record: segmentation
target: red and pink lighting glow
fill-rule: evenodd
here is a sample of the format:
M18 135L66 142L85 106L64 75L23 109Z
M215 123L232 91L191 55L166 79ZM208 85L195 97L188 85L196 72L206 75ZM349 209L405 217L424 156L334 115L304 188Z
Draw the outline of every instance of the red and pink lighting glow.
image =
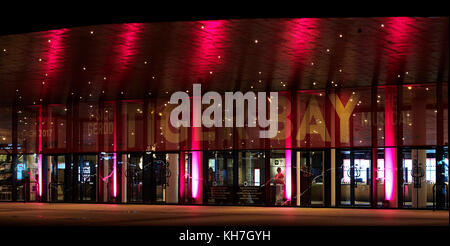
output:
M395 126L394 124L395 120L394 115L395 117L395 104L396 88L388 86L385 89L385 147L386 145L385 152L385 200L390 202L390 206L395 206L396 198L396 173L397 169L396 166L397 152L396 148L391 147L395 145L396 141Z
M42 134L43 129L42 126L43 122L42 111L42 105L39 105L38 127L38 189L39 197L42 197L42 169L43 171L42 164L42 147L43 149Z
M291 114L287 113L287 117L285 125L285 132L286 136L285 141L285 149L286 147L285 156L285 198L289 201L291 200L292 196L292 179L291 168L292 164L291 157L291 134ZM291 106L290 99L286 106L286 111L291 113Z

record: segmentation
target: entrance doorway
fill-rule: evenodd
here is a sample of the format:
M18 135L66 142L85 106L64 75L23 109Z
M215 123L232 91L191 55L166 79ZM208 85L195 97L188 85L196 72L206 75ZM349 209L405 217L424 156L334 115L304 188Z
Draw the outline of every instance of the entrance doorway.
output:
M337 153L338 178L337 198L340 206L371 206L371 195L372 185L371 181L372 177L371 166L371 150L338 150Z
M296 152L297 180L297 196L300 200L299 205L304 207L319 206L324 206L326 197L326 188L327 182L326 173L327 173L325 169L326 163L325 164L326 154L324 150L303 150Z
M208 151L204 153L204 154L207 165L206 176L206 201L210 204L232 204L234 200L234 192L235 188L234 175L234 161L235 157L232 151Z
M67 165L66 161L66 157L63 155L49 155L44 158L44 160L47 160L47 178L48 200L52 202L60 202L67 201L70 196L69 193L71 185L70 178L70 165Z
M76 185L77 191L77 201L97 201L97 187L98 159L98 155L94 155L90 154L91 155L79 155L75 157L76 164L76 168L77 186Z
M241 205L261 205L265 204L266 200L266 188L267 190L266 182L269 181L266 177L266 155L264 151L238 151L238 176L237 203Z
M431 208L433 205L439 208L448 208L448 148L440 147L435 148L404 148L401 150L402 176L402 207L409 208Z
M183 169L181 173L183 174L180 179L180 183L181 185L180 189L182 189L181 203L188 204L192 203L193 202L192 191L192 153L190 152L183 152L182 154L183 162L182 169Z
M179 153L155 152L147 152L144 157L144 175L143 179L144 185L144 201L155 204L174 204L178 203L178 180L177 178L179 174Z
M119 158L122 162L122 185L125 186L123 190L124 194L122 194L123 202L132 203L143 203L143 181L144 159L144 154L140 153L130 153L128 154L121 154Z
M39 156L36 154L19 154L17 157L17 162L15 166L15 182L16 201L39 201L39 187L40 189L39 180ZM45 194L46 190L43 188L42 194Z

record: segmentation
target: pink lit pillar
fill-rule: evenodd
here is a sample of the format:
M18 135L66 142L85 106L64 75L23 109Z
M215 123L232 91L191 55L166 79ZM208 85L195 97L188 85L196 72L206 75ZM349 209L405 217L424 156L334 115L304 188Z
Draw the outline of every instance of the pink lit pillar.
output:
M42 196L42 186L43 188L42 181L42 151L43 145L42 138L43 134L42 133L43 129L42 124L43 119L42 114L43 114L42 109L42 105L39 105L38 127L38 186L39 200L41 200Z
M192 115L193 119L192 122L193 124L191 128L192 140L192 173L191 178L192 182L192 196L194 204L201 204L203 200L202 163L201 140L201 92L201 85L194 85L193 96L193 106Z
M117 104L114 111L114 119L113 142L113 186L113 197L116 198L117 196L117 119L118 109Z
M398 192L397 185L397 149L395 148L396 144L395 123L395 111L396 87L391 87L389 86L385 88L385 155L385 200L388 201L388 207L393 208L398 207L397 200L397 196Z
M291 201L292 195L292 183L291 164L292 166L291 159L291 107L291 103L287 100L286 106L286 110L285 137L285 149L286 147L285 156L285 196L286 200Z

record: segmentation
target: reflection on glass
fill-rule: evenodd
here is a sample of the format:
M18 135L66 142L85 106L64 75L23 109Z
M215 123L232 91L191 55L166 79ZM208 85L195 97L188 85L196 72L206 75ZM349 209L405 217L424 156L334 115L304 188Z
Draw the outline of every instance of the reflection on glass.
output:
M152 153L151 156L150 177L150 185L152 192L151 202L156 203L161 203L174 204L178 203L178 198L179 190L178 186L179 164L179 153Z
M16 189L17 201L36 201L38 198L38 155L34 154L28 154L26 155L18 155L16 167ZM43 193L47 191L44 190Z
M186 152L184 155L184 181L184 187L183 195L184 193L183 202L186 203L191 203L192 201L191 182L192 184L191 176L192 178L192 153Z
M65 160L64 156L47 156L48 166L48 172L49 172L47 176L48 178L49 200L54 202L59 201L64 201L65 191L65 168L66 168L65 164Z
M126 154L122 157L124 162L122 163L123 167L126 171L124 172L126 175L126 196L128 202L143 202L143 154Z
M166 154L162 154L158 153L157 154L153 154L152 169L152 186L154 190L155 194L154 201L158 203L162 203L166 202L166 177L168 174L168 165L170 164L167 159Z
M265 187L265 167L264 163L265 156L264 152L260 151L243 151L238 153L238 180L239 190L237 194L240 204L263 204L264 200L263 196Z
M114 154L110 153L103 153L103 151L100 155L100 167L99 174L100 178L99 180L100 184L99 184L101 191L102 196L100 197L99 197L101 201L106 202L114 202L115 200L114 192L115 178L114 174L115 176L114 164L116 156Z
M12 186L13 172L12 159L12 155L0 155L0 201L12 201Z
M96 190L97 184L97 179L98 155L80 155L78 162L78 175L77 179L78 183L78 197L79 201L96 201L97 189Z
M403 180L402 188L403 198L403 206L405 207L420 208L431 207L433 202L433 187L436 183L436 179L437 175L436 170L436 149L403 149L401 154L402 156Z
M233 199L232 188L233 190L233 156L232 152L228 151L211 151L209 152L204 152L207 158L208 166L208 175L207 179L208 195L208 203L215 204L221 204L232 203Z
M323 171L324 165L323 166L324 158L324 151L301 151L300 154L300 202L301 206L322 205L324 204L324 176L323 178L324 169Z
M371 150L352 150L350 151L344 150L340 152L341 162L341 177L340 181L341 193L341 205L362 206L369 206L371 200L370 196L371 182Z

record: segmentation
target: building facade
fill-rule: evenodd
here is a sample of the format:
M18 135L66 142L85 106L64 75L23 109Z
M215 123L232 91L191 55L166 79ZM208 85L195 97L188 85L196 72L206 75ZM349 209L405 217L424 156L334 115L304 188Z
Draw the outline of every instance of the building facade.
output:
M448 208L448 18L396 18L322 19L266 19L103 25L2 36L0 42L3 52L0 62L1 83L5 85L0 107L0 201L231 205L292 206L297 207ZM227 91L253 96L260 92L278 92L277 135L271 138L261 138L260 131L268 127L251 127L253 119L247 116L253 98L247 96L244 108L233 107L235 116L240 109L245 116L244 127L225 127L226 116L222 126L173 127L170 120L171 113L177 105L170 103L170 96L179 90L193 98L193 83L202 84L203 104L198 108L191 104L189 117L194 123L213 102L205 102L206 91L217 91L223 98ZM267 96L267 105L275 103Z

